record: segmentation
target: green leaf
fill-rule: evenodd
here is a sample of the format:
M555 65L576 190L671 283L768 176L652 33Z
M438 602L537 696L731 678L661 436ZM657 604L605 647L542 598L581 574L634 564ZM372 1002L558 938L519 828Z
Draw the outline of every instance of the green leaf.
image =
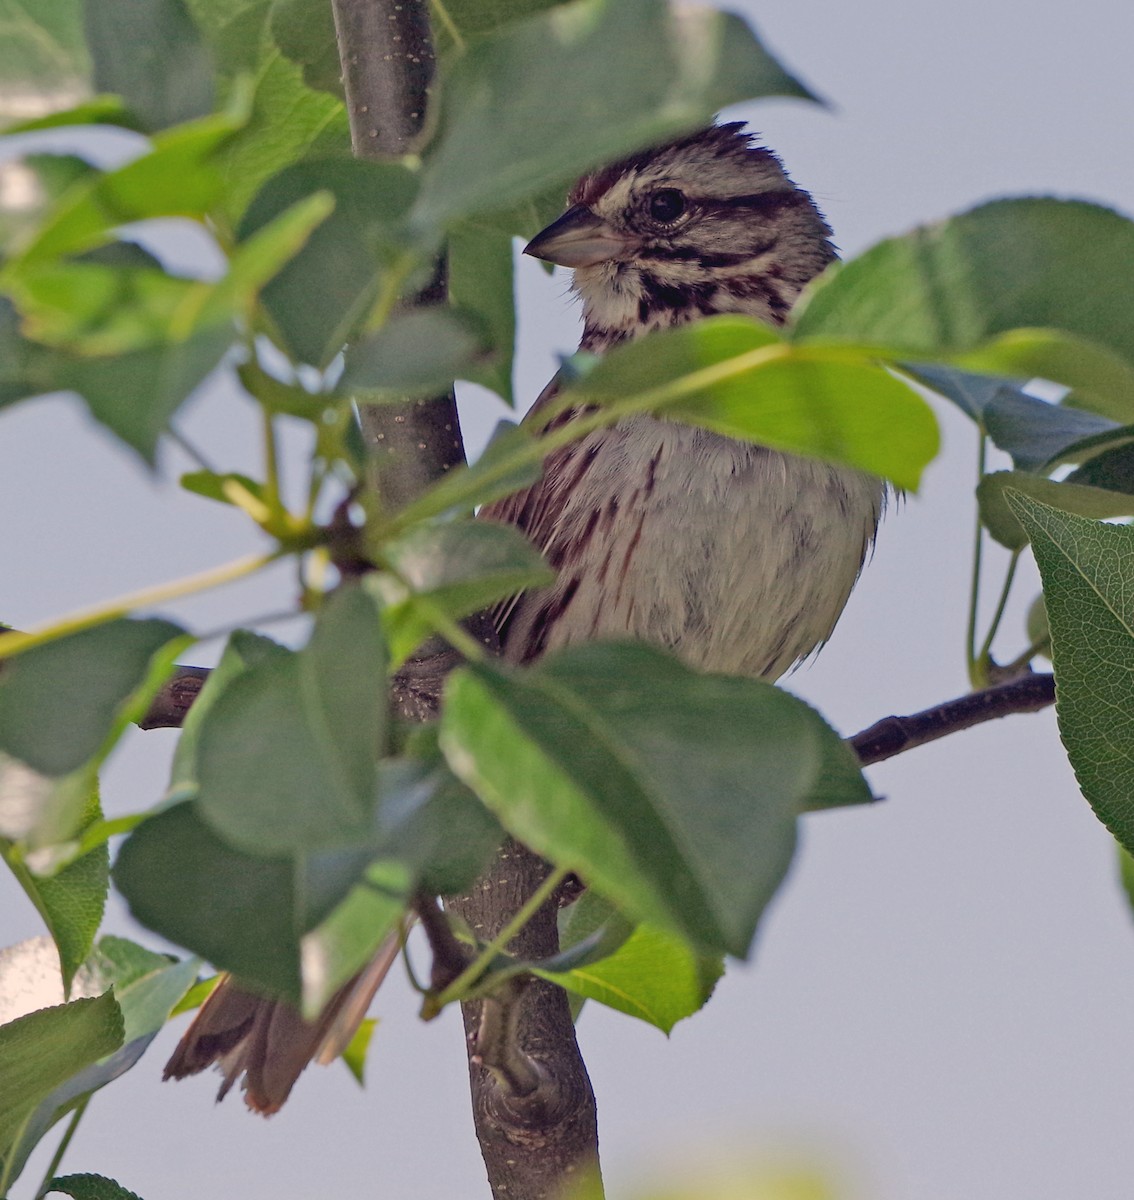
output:
M679 1020L692 1015L706 1003L723 971L723 963L719 958L696 953L685 941L666 930L642 924L636 927L627 940L611 955L561 974L538 970L537 974L558 984L576 995L593 1000L654 1025L668 1034Z
M984 412L984 424L995 445L1009 453L1018 469L1028 471L1042 471L1085 439L1100 436L1109 437L1118 427L1107 418L1083 411L1044 402L1015 389L1003 388L993 397Z
M383 546L381 560L393 570L369 575L363 585L381 599L392 661L396 667L438 628L432 612L437 611L456 621L523 590L552 582L554 576L538 552L516 528L485 520L465 520L416 525L404 536Z
M95 91L120 94L148 133L211 113L214 105L215 85L210 54L181 0L87 0L85 7L85 32L93 63L93 80Z
M97 796L97 767L92 763L62 777L49 777L0 752L0 836L17 844L16 849L4 855L14 870L25 864L29 849L37 870L50 870L54 865L54 855L44 849L68 842L78 836L85 823L85 817Z
M374 1031L378 1023L376 1018L364 1018L353 1037L341 1056L345 1064L360 1086L364 1085L366 1058Z
M409 871L412 884L434 895L455 895L469 886L483 871L504 839L502 828L471 791L448 771L435 748L427 761L389 760L383 764L381 800L376 819L376 850L382 859L399 862Z
M142 1200L137 1194L125 1188L114 1180L100 1175L84 1173L52 1178L47 1194L60 1193L70 1196L75 1200Z
M113 870L115 884L129 905L132 915L148 928L219 966L256 982L269 991L298 1000L300 992L298 912L303 910L296 892L296 871L292 859L240 853L221 840L197 814L193 804L180 803L155 815L139 827L123 844Z
M4 266L4 277L18 279L21 268L91 249L107 241L115 229L132 222L168 216L203 217L219 198L223 184L216 157L241 124L231 116L219 114L154 136L151 150L118 169L95 176L87 186L75 189L54 209L34 240Z
M761 913L782 880L794 850L796 816L815 787L824 757L814 719L790 696L761 681L697 674L657 650L642 645L598 643L570 648L525 671L470 665L451 676L442 717L441 746L450 765L515 836L551 861L571 869L630 915L678 933L702 950L747 955Z
M36 646L4 661L0 674L0 748L46 776L61 777L79 768L99 752L122 706L146 679L153 656L170 642L184 636L184 629L163 619L122 619Z
M1117 492L1134 493L1134 427L1125 426L1115 433L1115 445L1089 457L1085 463L1067 476L1066 482Z
M1124 423L1134 422L1134 370L1129 361L1116 352L1082 337L1051 329L1018 329L1000 335L963 360L979 369L1027 380L1038 377L1069 386L1073 391L1063 402Z
M852 348L808 348L784 344L771 329L746 317L720 316L662 332L620 347L608 354L569 392L583 404L602 404L622 412L651 411L728 436L855 466L889 479L901 487L916 489L923 468L937 453L939 439L936 422L926 403L902 382Z
M274 655L235 676L213 702L199 728L196 767L200 790L197 802L201 815L229 844L256 854L273 855L349 842L369 836L376 795L377 760L384 740L386 651L376 604L362 588L345 586L324 602L307 647L298 654Z
M24 1123L53 1091L83 1069L117 1050L123 1043L123 1017L114 995L109 992L97 998L81 999L36 1011L0 1026L0 1156L8 1157Z
M265 485L239 473L216 473L211 471L202 470L181 475L179 483L187 491L230 505L234 503L225 487L230 483L235 483L258 499L264 500Z
M172 765L170 783L166 797L170 802L195 797L197 793L197 758L200 730L209 711L233 678L253 665L271 659L286 660L291 652L268 637L245 630L236 630L230 636L217 666L213 668L183 722Z
M239 225L238 236L246 240L298 202L319 192L331 193L335 203L333 214L316 229L303 249L285 265L263 291L263 302L285 347L299 360L325 366L341 349L353 329L373 305L385 271L407 247L403 221L418 188L415 176L402 166L338 157L317 159L291 166L270 178L252 200Z
M510 233L467 222L456 224L450 233L447 246L448 292L451 303L477 316L489 334L493 353L490 362L473 367L468 376L472 381L492 389L511 405L513 401L512 378L515 319L513 280L514 270L512 239Z
M0 104L0 118L14 118L45 109L64 107L74 102L76 93L88 92L89 61L83 37L81 0L0 0L0 27L4 31L0 43L0 77L6 86Z
M102 918L108 889L109 855L105 843L79 857L53 876L37 876L29 870L24 856L6 835L0 838L0 853L43 918L59 952L64 992L68 993L75 973L90 951ZM0 765L0 833L8 835L12 822L12 773L23 776L25 784L32 772L21 764L9 762ZM102 818L96 780L77 822L85 829ZM31 830L25 825L17 836L26 837Z
M308 0L275 0L271 7L270 30L275 43L288 59L302 67L303 81L308 88L329 93L341 101L344 97L341 65L338 50L333 10L330 4Z
M484 331L478 320L444 305L420 308L394 315L381 330L356 342L347 350L343 373L337 390L344 394L367 393L359 398L367 402L401 401L410 395L435 395L448 389L456 377L467 378L478 361L483 362L488 348Z
M849 340L886 346L898 357L947 356L973 350L1000 334L1019 328L1049 328L1085 338L1134 364L1134 223L1111 210L1083 202L1038 198L994 201L952 218L880 243L855 260L824 274L796 310L794 337L800 340Z
M196 975L197 963L192 960L180 963L121 938L103 938L75 976L74 990L81 997L101 996L112 987L121 1013L124 1043L121 1049L75 1071L43 1098L23 1123L19 1136L6 1157L5 1168L13 1179L22 1168L28 1156L50 1127L84 1098L126 1072L138 1061ZM16 1014L62 995L63 987L57 964L50 961L47 939L33 939L0 953L0 995L17 998L5 1007Z
M303 937L301 947L302 975L301 1012L310 1020L315 1020L337 991L370 961L404 912L412 886L410 875L401 863L375 862L368 867L359 882L322 922Z
M203 328L183 341L163 343L107 358L70 358L57 364L54 389L72 389L83 398L93 417L139 454L148 465L154 465L158 440L177 410L219 364L234 342L235 332L228 324Z
M1001 544L1013 550L1023 548L1029 541L1028 534L1017 519L1006 495L1008 489L1063 511L1094 519L1134 515L1134 495L1066 482L1059 482L1015 471L1004 471L986 475L981 479L977 492L981 518L991 535Z
M228 143L218 160L224 181L223 208L234 227L253 197L272 175L306 157L316 158L334 153L345 157L350 151L349 125L343 105L335 98L305 87L300 69L274 51L256 62L251 117L238 134ZM238 37L241 32L240 17L262 24L269 10L268 4L264 3L239 9L230 26Z
M1060 511L1010 490L1006 500L1029 536L1041 576L1052 641L1052 660L1056 683L1056 711L1061 735L1081 790L1099 818L1127 850L1134 848L1134 793L1131 788L1130 747L1134 740L1134 528L1098 523Z
M703 9L676 12L655 0L576 0L472 43L453 69L442 97L440 128L428 159L415 216L426 229L474 213L499 208L502 195L514 203L571 180L589 168L709 122L717 109L745 99L774 95L811 98L806 89L773 60L740 17Z

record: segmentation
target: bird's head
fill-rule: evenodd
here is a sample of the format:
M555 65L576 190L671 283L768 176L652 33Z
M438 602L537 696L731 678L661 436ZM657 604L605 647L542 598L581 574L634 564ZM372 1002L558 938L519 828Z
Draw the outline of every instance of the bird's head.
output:
M828 227L808 194L794 185L773 153L754 144L740 122L706 128L673 142L644 151L583 177L571 191L567 212L528 243L524 253L575 269L575 288L582 297L587 328L583 343L595 349L644 331L718 312L744 312L778 323L805 284L835 257Z

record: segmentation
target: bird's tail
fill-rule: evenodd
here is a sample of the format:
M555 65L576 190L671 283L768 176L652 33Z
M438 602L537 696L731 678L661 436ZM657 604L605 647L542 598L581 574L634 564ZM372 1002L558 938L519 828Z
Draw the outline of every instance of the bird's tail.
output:
M339 990L316 1019L308 1021L290 1004L255 994L238 984L231 975L224 974L183 1036L165 1068L163 1079L182 1079L216 1064L225 1077L216 1099L222 1099L242 1075L246 1104L265 1116L276 1112L285 1102L298 1077L309 1062L329 1063L347 1047L362 1021L377 990L398 955L400 943L396 933L386 939L370 963Z

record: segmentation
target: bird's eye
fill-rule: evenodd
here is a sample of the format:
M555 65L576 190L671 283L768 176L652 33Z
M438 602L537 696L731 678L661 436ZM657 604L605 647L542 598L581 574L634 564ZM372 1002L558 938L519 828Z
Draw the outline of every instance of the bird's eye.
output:
M686 206L686 199L678 189L666 188L655 192L649 197L648 208L650 217L655 221L665 224L673 222L684 213Z

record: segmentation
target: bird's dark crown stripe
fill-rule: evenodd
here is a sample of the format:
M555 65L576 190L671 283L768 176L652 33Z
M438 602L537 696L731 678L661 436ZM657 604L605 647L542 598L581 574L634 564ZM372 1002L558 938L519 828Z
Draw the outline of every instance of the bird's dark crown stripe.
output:
M702 206L707 212L744 210L757 211L764 215L771 216L788 209L807 206L811 203L809 197L800 190L789 191L779 190L716 199L704 202Z

